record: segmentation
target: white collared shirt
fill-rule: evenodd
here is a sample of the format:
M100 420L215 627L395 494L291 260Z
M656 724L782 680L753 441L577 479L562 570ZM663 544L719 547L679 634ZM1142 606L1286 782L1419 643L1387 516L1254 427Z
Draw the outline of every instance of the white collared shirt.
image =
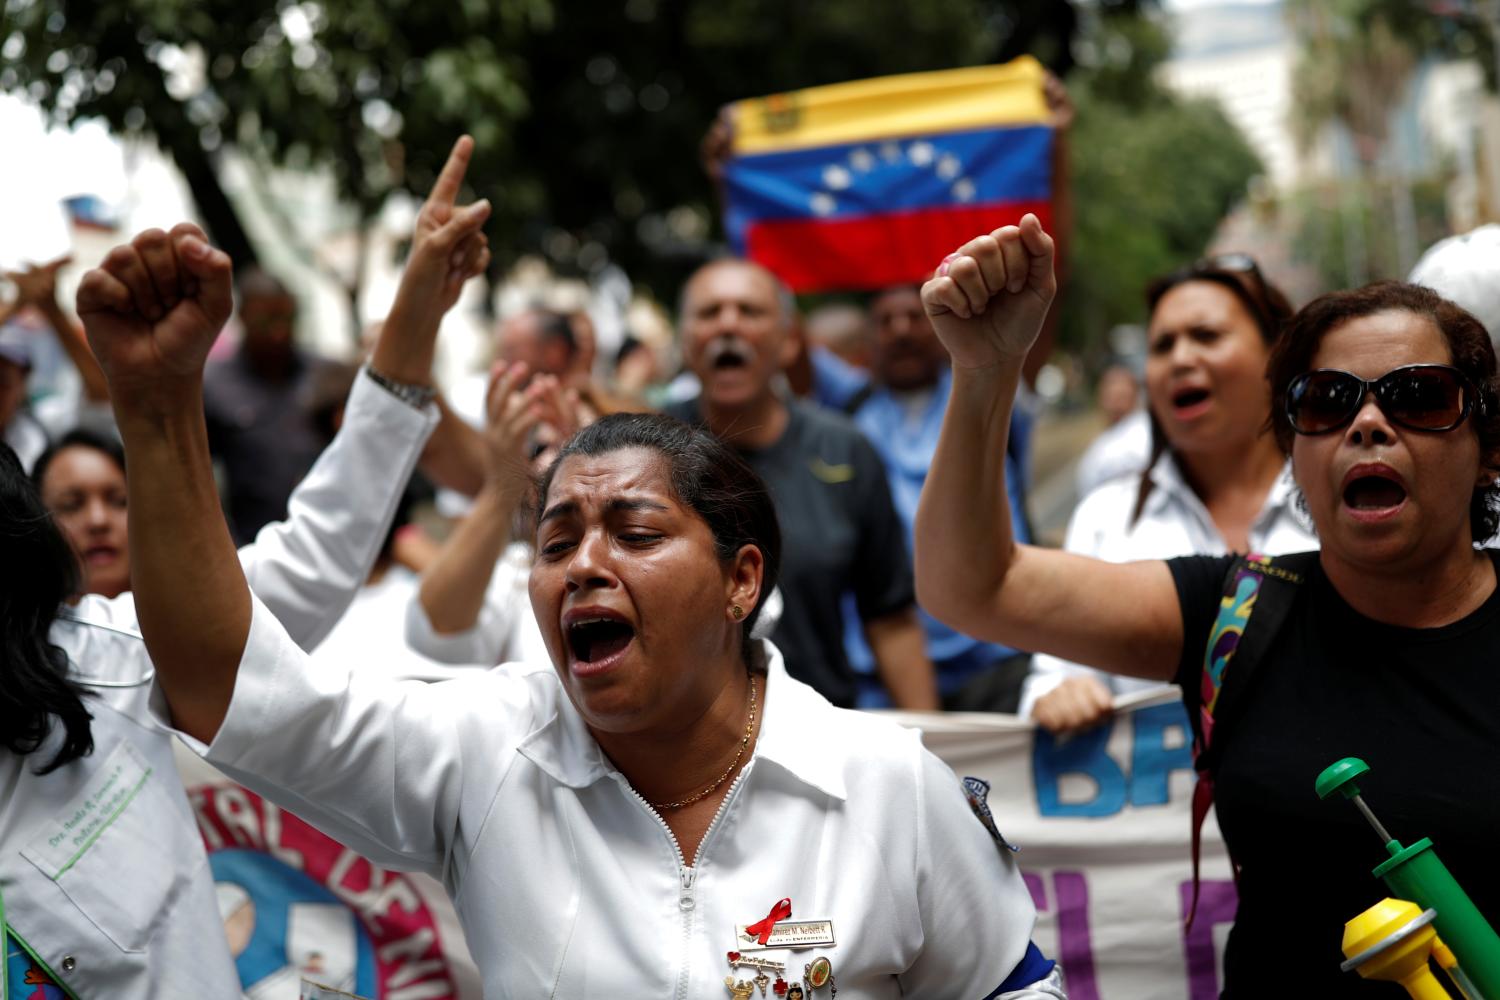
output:
M49 636L69 656L71 678L85 686L95 752L42 777L34 772L54 754L63 731L55 725L46 746L26 758L0 750L0 893L7 921L75 996L135 1000L239 997L238 976L226 943L206 854L175 766L161 694L151 684L152 665L141 637L132 594L110 599L90 595L60 614ZM342 430L291 496L288 521L266 526L238 555L252 591L285 618L296 642L311 648L331 629L367 576L407 479L437 418L433 406L419 412L362 376L352 390ZM90 801L119 807L101 811L109 821L89 825L100 811L82 806ZM136 790L127 798L113 795L123 783ZM81 814L83 825L66 823Z
M1099 486L1079 503L1070 521L1063 549L1115 563L1193 555L1224 555L1229 551L1209 512L1184 478L1170 452L1164 453L1150 471L1153 485L1138 521L1131 523L1139 491L1139 475L1121 475ZM1288 461L1272 487L1263 506L1250 527L1249 541L1252 551L1268 556L1319 549L1320 545L1305 517L1295 509L1296 488ZM1114 675L1045 654L1037 654L1024 686L1018 713L1028 717L1036 701L1071 676L1092 675L1118 696L1161 687L1157 681Z
M737 926L759 922L784 896L792 899L792 920L831 920L836 945L807 951L756 952L786 962L789 983L817 956L830 958L841 998L975 999L992 995L1026 951L1036 915L1014 861L972 813L954 773L922 747L918 734L885 720L838 709L786 673L779 654L769 645L760 733L751 759L732 786L689 868L667 826L605 757L548 666L514 664L434 685L392 682L350 663L341 669L310 663L258 601L229 712L205 756L225 773L387 867L421 870L440 878L452 895L490 997L723 997ZM1047 983L1005 996L1058 997L1055 974Z
M532 547L519 540L507 545L492 571L476 621L469 629L450 633L439 633L433 626L417 592L413 593L404 610L404 639L412 650L439 663L455 666L478 665L488 667L504 662L547 662L549 654L534 615L529 595L528 584L532 561Z

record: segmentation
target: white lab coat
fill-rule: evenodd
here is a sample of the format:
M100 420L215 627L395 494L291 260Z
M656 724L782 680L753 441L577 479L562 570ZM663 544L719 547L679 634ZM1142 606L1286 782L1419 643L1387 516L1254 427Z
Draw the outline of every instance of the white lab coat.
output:
M68 654L74 678L94 696L85 698L93 719L94 753L42 778L33 772L50 758L61 734L56 726L46 747L27 758L0 752L0 893L7 921L74 994L85 1000L226 999L240 994L236 972L225 941L205 852L172 759L165 705L150 682L151 664L138 631L133 597L126 594L110 601L93 595L60 615L50 638ZM419 412L361 376L349 398L343 429L290 498L288 521L266 526L239 557L252 590L287 623L288 640L309 649L327 635L369 572L402 491L437 417L433 408ZM114 794L125 784L136 791L126 798Z
M458 666L479 664L488 667L504 662L546 663L550 656L533 613L528 586L532 560L531 546L515 540L507 545L491 574L476 622L467 630L440 634L434 627L421 602L419 593L413 593L405 609L405 641L414 651L440 663Z
M922 746L918 734L876 717L840 710L785 672L779 653L766 643L761 730L753 752L688 867L670 830L603 754L548 665L509 664L435 685L385 680L378 672L313 664L258 601L230 709L211 748L187 739L225 773L386 867L423 871L441 879L454 899L489 997L722 997L738 926L760 921L783 896L792 899L793 919L831 920L837 944L808 951L757 952L786 963L790 980L818 955L830 957L841 998L971 999L992 996L1026 952L1036 914L1015 862L971 811L955 775ZM1061 997L1055 969L1005 996Z

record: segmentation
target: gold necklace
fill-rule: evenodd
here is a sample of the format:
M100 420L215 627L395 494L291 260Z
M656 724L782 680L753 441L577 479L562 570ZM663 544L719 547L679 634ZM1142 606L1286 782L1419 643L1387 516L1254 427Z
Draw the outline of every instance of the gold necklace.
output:
M754 730L756 707L756 689L755 678L752 674L750 678L750 700L749 717L743 739L734 758L726 769L713 783L690 797L667 803L649 803L657 811L672 811L697 802L715 791L725 782L743 758Z

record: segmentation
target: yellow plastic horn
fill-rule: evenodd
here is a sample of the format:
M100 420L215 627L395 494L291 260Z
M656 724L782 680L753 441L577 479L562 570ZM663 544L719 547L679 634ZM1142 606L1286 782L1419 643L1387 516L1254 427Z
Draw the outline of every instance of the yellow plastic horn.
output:
M1414 1000L1448 1000L1449 995L1427 966L1437 935L1431 924L1437 914L1433 909L1423 911L1413 902L1386 898L1347 923L1342 946L1347 960L1340 965L1344 971L1357 970L1362 978L1399 982Z

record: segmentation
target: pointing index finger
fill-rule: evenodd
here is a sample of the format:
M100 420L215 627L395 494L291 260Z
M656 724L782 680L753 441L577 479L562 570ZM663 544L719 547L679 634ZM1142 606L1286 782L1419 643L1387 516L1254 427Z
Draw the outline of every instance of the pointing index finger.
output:
M453 205L458 194L472 154L473 146L473 138L464 134L456 142L429 196L429 202Z

